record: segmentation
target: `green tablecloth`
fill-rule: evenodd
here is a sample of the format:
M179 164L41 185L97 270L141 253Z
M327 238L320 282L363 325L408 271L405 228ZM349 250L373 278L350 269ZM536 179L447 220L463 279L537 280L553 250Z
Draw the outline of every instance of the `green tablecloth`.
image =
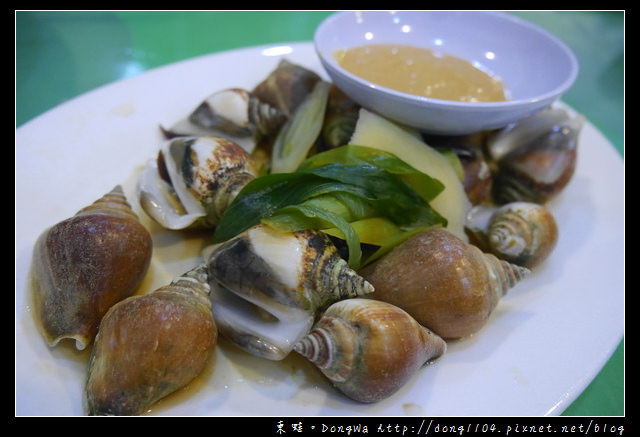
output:
M312 40L315 27L333 11L218 11L196 12L165 11L155 12L133 11L16 11L16 127L68 100L102 85L149 70L155 67L218 51L263 44ZM511 12L550 31L571 47L580 62L580 75L571 90L563 97L564 101L584 114L609 140L624 158L624 12L545 11ZM606 366L576 401L565 410L564 415L581 416L624 415L624 342L621 342Z

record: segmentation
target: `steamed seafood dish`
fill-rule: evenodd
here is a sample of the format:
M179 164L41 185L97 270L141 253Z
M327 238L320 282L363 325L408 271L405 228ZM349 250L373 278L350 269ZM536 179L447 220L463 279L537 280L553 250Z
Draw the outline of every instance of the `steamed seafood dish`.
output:
M78 349L90 348L84 391L87 415L142 415L163 399L191 384L211 362L216 373L219 349L230 348L254 361L256 370L267 362L279 365L294 356L321 375L327 386L351 402L369 404L394 398L419 373L447 364L447 344L482 334L504 298L529 286L528 276L551 260L562 229L549 206L572 180L583 118L554 105L527 119L501 129L462 136L432 136L394 123L360 106L316 73L285 59L255 86L204 90L202 100L174 124L160 128L165 138L136 175L135 198L125 199L120 187L68 220L47 229L35 245L33 256L35 315L46 343L52 348L63 339L75 339ZM143 226L140 215L163 234L201 240L196 265L155 290L140 287L152 261L152 233Z

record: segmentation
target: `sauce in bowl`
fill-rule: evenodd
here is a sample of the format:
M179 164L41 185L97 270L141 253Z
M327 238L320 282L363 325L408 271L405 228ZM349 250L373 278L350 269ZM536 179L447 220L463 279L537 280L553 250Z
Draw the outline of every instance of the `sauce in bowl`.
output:
M494 102L507 100L505 87L500 79L473 65L470 62L452 55L444 54L429 49L397 44L370 44L336 52L335 57L340 66L351 73L371 82L397 91L429 98L467 102Z

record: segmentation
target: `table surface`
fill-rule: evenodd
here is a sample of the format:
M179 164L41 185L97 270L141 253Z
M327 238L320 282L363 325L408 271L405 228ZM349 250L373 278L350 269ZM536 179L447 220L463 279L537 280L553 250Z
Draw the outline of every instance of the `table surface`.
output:
M16 128L59 104L105 84L142 73L156 67L198 56L225 50L273 43L311 41L317 25L334 11L39 11L16 11ZM624 11L515 11L510 13L545 28L565 42L576 53L580 66L580 73L574 85L563 97L564 101L584 114L592 124L605 135L624 159ZM596 378L563 414L569 416L624 416L624 339Z

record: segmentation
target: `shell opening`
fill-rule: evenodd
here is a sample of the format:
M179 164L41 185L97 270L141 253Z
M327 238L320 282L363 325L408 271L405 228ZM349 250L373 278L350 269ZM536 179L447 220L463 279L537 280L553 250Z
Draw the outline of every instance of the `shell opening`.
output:
M312 316L305 312L291 309L285 320L279 318L266 308L239 296L217 283L213 282L210 297L212 302L213 314L220 333L251 354L272 360L280 360L286 357L291 351L293 347L310 329L314 320Z
M172 186L161 178L158 169L157 162L153 159L142 171L138 180L138 184L139 202L144 211L153 219L167 229L177 230L187 228L205 216L204 208L188 212L184 207Z

